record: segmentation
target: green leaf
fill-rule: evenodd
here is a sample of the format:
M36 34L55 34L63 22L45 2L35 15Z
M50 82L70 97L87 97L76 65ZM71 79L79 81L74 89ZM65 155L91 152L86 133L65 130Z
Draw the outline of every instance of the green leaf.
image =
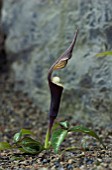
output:
M24 153L29 153L21 147L18 147L19 150Z
M29 137L26 137L24 138L18 143L20 147L21 146L23 150L24 151L31 154L36 154L42 151L43 150L43 146L40 142L33 139ZM20 148L19 148L20 150L22 149Z
M27 135L33 135L34 133L27 129L21 129L19 132L14 135L13 139L15 143L19 142L21 140L22 136Z
M22 136L21 130L20 132L16 133L13 138L13 139L15 143L19 142Z
M61 123L57 122L53 124L52 131L54 131L59 128L60 128L60 124Z
M69 122L65 121L63 122L57 122L53 125L52 130L53 131L54 131L60 128L60 126L65 129L67 130L69 127Z
M24 135L33 135L35 134L31 131L27 129L21 129L21 134Z
M62 127L66 129L70 128L69 127L69 122L65 121L63 122L58 123L62 126L60 127Z
M10 158L11 161L21 160L21 161L25 159L24 157L15 155L12 155Z
M31 142L37 142L37 141L29 137L25 137L17 144L22 144L23 145L27 144Z
M35 154L39 153L43 150L41 145L37 143L32 143L34 142L27 144L22 146L22 147L25 151L26 153Z
M54 131L52 135L51 142L52 147L53 146L55 154L56 153L57 153L61 144L67 135L68 131L63 129L59 129L55 131Z
M94 131L82 126L77 126L70 128L70 130L68 131L75 132L81 132L89 135L90 136L94 137L95 138L102 144L104 148L106 148L102 141L97 135Z
M106 52L102 52L95 55L98 57L102 57L104 56L111 55L112 57L112 51L104 51Z
M10 144L7 142L0 142L0 150L12 149L10 148L12 148Z

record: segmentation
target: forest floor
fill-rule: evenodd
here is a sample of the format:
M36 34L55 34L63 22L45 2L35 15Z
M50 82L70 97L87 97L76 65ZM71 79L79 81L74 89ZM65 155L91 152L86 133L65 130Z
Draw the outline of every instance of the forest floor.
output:
M36 155L24 154L17 150L9 150L0 152L0 170L4 169L7 170L38 170L112 170L112 131L111 127L99 127L99 124L95 127L91 123L87 123L87 127L94 129L97 134L102 138L104 143L107 147L106 151L99 143L99 142L92 138L88 137L88 151L85 151L82 149L81 142L85 135L81 133L70 134L69 138L66 139L61 146L61 150L58 154L54 154L53 150L48 151L44 151ZM13 76L9 76L6 72L5 74L0 76L0 132L0 141L6 141L11 143L13 135L17 132L22 128L30 129L35 135L35 139L41 138L44 143L45 134L47 127L47 114L40 111L37 106L33 103L31 99L28 98L27 94L23 94L22 92L18 91L15 92L14 87L14 83ZM77 146L81 149L78 149L61 153L62 150L71 146ZM66 120L72 121L74 125L78 125L80 122L72 120L72 114L68 116L66 114ZM64 120L61 116L57 120Z

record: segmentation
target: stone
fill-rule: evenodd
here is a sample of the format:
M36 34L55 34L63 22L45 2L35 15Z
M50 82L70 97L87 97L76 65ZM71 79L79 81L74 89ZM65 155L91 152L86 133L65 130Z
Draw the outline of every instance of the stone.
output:
M79 30L79 33L76 45L73 52L73 56L66 68L53 74L60 77L65 87L62 99L60 112L64 115L68 113L72 114L75 120L80 119L82 123L88 120L93 122L95 124L105 125L111 123L112 115L111 116L112 110L111 104L112 98L112 56L98 58L95 56L98 52L111 50L112 46L112 28L111 23L112 15L111 0L96 0L92 1L88 0L79 0L81 1L73 0L70 1L66 0L61 1L55 0L26 0L4 0L1 16L1 26L7 38L6 37L5 49L7 54L8 60L12 62L11 68L14 74L15 84L15 89L16 91L20 90L29 95L41 110L47 113L49 109L50 97L49 89L47 81L47 76L48 70L53 63L68 47L78 26Z

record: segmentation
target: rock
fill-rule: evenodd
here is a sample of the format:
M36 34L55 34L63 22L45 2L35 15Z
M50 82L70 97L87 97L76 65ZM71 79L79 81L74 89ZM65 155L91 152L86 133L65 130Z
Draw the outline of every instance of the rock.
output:
M7 65L7 58L4 46L6 46L4 44L6 36L5 38L5 36L3 32L2 31L1 29L0 32L0 74L6 71L8 66Z
M2 30L0 25L0 74L7 70L7 60L5 48L5 42L6 36ZM0 20L1 18L1 12L2 10L3 2L4 1L0 0Z
M14 73L15 79L15 90L20 90L29 95L44 112L49 112L50 95L47 80L47 73L50 66L64 51L69 45L73 37L75 31L78 26L80 30L76 45L74 49L73 56L66 68L61 71L55 73L55 75L61 77L65 87L62 99L61 112L64 113L73 113L75 120L80 119L83 124L86 119L96 124L100 123L102 125L111 123L110 121L112 109L111 105L112 95L112 56L99 58L95 57L95 54L101 51L111 50L112 46L112 26L111 22L112 16L111 0L98 0L91 1L87 0L83 1L83 0L78 1L74 0L69 1L47 0L27 0L27 4L25 0L16 1L18 0L4 0L2 10L1 23L2 29L7 37L5 47L8 59L13 61L11 67Z

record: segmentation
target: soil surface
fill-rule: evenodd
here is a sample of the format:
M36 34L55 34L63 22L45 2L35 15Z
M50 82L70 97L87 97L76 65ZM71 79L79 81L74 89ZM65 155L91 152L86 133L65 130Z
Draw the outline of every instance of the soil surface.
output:
M9 150L0 152L0 170L4 169L7 170L38 170L90 170L112 170L112 127L107 127L105 128L100 126L94 127L91 123L87 123L86 126L92 129L102 138L104 143L107 147L106 150L100 145L98 141L81 133L70 134L68 138L62 143L59 154L54 154L53 150L48 151L44 151L36 155L24 154L17 150ZM34 103L28 96L27 94L23 94L22 92L14 90L14 83L13 74L4 73L0 75L0 96L1 94L0 101L0 141L6 141L12 143L12 136L22 128L29 129L35 133L34 139L40 139L44 142L45 135L47 127L47 113L42 113L39 109ZM70 121L75 125L80 125L80 119L78 123L72 119L72 114L68 116L66 114L64 119L61 115L56 120L66 120ZM87 150L86 152L82 146L86 136L87 143ZM73 147L72 146L79 147L70 151L63 151L68 147Z

